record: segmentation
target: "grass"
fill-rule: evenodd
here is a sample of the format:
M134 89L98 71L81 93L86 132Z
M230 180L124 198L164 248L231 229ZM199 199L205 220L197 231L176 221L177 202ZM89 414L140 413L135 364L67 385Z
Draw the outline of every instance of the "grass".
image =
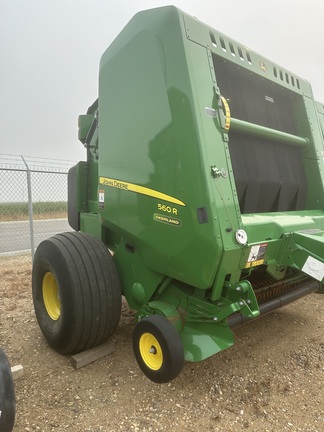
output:
M34 219L42 219L63 218L67 217L67 201L60 201L56 202L33 202L33 215ZM0 203L0 221L12 221L25 220L29 219L29 210L27 202L17 202L13 203Z

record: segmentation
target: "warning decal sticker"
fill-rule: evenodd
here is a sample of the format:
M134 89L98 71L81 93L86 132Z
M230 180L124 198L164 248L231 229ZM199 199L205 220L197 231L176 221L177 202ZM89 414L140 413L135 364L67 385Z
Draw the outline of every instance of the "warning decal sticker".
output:
M264 258L268 244L266 243L264 244L263 244L252 246L250 252L246 266L246 268L262 265L264 262Z
M100 210L104 210L105 193L104 190L99 190L98 193L98 198L99 208Z
M322 281L324 277L324 264L320 261L310 256L309 256L306 261L303 267L302 266L302 271L317 280Z

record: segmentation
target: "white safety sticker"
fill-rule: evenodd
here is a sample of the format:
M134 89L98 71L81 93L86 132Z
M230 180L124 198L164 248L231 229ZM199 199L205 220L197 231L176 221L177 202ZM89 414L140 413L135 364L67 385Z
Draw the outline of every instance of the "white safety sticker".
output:
M251 247L250 253L249 255L248 262L251 262L259 260L263 258L265 254L267 248L267 244L259 244L261 245L256 245Z
M104 202L104 191L99 190L99 202Z
M248 260L245 267L248 268L258 266L264 264L264 257L267 249L268 243L263 243L265 244L256 245L252 246L249 255Z
M306 261L302 269L303 272L316 279L317 280L322 281L324 277L324 263L310 256L309 256Z
M98 192L98 196L99 208L100 210L104 210L105 194L104 190L99 190Z

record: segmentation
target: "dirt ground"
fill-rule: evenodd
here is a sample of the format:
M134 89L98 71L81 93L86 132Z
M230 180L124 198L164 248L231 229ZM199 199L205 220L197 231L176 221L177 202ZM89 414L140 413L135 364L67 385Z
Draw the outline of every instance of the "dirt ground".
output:
M98 432L103 431L175 431L198 432L211 431L300 431L319 432L324 430L324 296L313 294L262 318L239 328L235 329L236 343L231 349L199 363L186 363L181 374L171 383L160 385L152 383L142 373L137 365L132 350L132 333L135 323L132 311L124 304L120 326L113 338L117 348L113 353L77 371L71 366L69 357L60 355L51 350L42 336L35 318L31 296L31 271L30 264L13 259L8 261L0 261L0 344L6 352L12 366L22 364L24 368L24 376L15 382L17 407L15 432L46 431Z

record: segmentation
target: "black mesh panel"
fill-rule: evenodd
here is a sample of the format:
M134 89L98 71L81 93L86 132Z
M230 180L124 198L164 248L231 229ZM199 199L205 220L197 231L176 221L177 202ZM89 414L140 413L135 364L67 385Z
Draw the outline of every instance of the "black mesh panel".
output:
M229 136L229 145L237 190L242 213L257 213L300 210L304 208L306 193L306 180L302 158L301 150L296 147L253 136L249 136L230 131ZM218 85L222 94L228 101L231 112L231 117L291 134L297 135L293 112L293 104L298 102L300 96L258 75L214 55L214 66Z

